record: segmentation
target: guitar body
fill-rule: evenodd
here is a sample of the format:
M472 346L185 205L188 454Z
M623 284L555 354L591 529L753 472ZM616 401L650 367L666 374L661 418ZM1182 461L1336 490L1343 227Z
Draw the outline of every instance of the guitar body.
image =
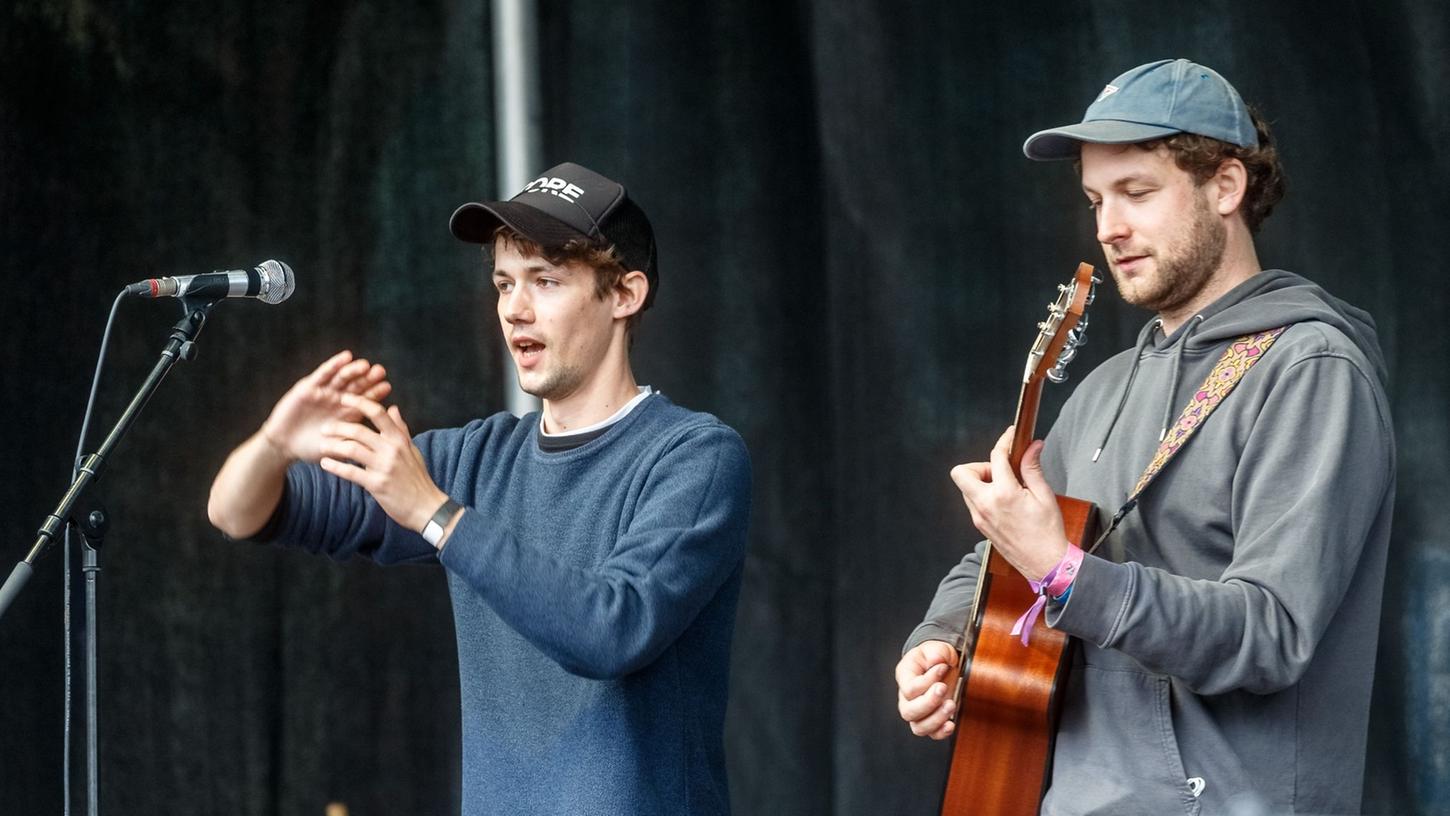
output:
M957 689L958 717L951 764L941 811L942 816L985 814L993 816L1036 816L1047 783L1058 708L1058 695L1065 686L1069 663L1068 636L1046 626L1044 614L1035 622L1028 647L1009 632L1016 621L1037 599L1024 579L997 553L990 550L981 574L973 618L967 632L958 684L949 675L947 687ZM1090 545L1097 521L1092 503L1058 496L1069 540L1081 547Z

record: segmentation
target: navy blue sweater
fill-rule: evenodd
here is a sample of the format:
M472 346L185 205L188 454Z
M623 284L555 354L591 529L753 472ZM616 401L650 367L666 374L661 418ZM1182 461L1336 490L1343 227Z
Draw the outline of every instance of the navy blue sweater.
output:
M565 452L543 453L537 443L538 416L497 415L454 429L425 432L415 439L435 482L466 509L441 553L390 519L366 492L313 466L293 465L276 525L276 541L343 559L358 553L383 564L440 561L447 571L458 640L463 726L463 810L465 814L726 814L729 810L722 741L731 638L741 579L750 501L749 457L740 436L712 416L684 410L655 393L598 439Z

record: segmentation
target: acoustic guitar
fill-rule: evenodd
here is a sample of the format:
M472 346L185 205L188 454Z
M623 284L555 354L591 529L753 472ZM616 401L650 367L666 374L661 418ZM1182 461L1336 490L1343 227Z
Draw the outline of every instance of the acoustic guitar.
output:
M1035 816L1048 780L1058 711L1057 696L1067 680L1068 636L1046 626L1045 615L1039 616L1032 629L1028 646L1010 632L1016 621L1037 599L1026 579L988 544L979 577L971 615L964 628L959 667L944 678L957 703L953 753L941 810L942 816L981 814L992 816ZM1065 367L1082 343L1087 323L1085 311L1092 301L1097 280L1092 266L1083 262L1070 283L1061 285L1028 355L1016 416L1009 462L1020 480L1022 458L1033 437L1044 381L1063 382L1066 378ZM1092 503L1058 495L1068 539L1086 550L1097 519Z

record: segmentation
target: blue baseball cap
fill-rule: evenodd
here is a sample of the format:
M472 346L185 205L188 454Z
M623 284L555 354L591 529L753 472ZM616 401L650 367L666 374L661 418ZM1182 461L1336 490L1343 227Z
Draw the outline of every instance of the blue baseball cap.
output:
M1237 91L1216 71L1184 59L1154 61L1131 69L1111 81L1086 110L1081 123L1044 130L1031 135L1023 145L1023 152L1029 159L1045 161L1077 158L1082 142L1105 144L1129 144L1167 137L1177 133L1193 133L1248 148L1258 147L1257 133L1247 108Z

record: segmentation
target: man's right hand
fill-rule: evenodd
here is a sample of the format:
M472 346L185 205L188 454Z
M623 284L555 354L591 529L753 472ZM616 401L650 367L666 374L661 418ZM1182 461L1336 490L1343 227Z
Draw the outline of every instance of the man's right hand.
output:
M952 645L942 641L928 640L907 651L895 668L895 673L898 689L898 708L900 715L909 725L914 734L940 740L950 736L956 726L951 719L955 711L955 704L943 679L949 668L955 666L959 660L957 651Z
M276 404L261 430L261 436L274 451L289 460L296 459L316 464L322 456L320 448L324 428L330 421L359 422L363 417L357 409L343 406L341 396L347 393L360 395L375 402L383 400L392 390L383 366L369 363L366 359L353 359L351 351L342 351L321 364L316 370L293 385Z

